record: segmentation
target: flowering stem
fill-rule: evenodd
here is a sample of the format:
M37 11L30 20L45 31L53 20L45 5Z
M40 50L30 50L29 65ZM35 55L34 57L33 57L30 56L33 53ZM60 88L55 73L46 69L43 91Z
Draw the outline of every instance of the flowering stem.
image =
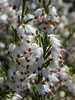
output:
M22 20L24 16L25 4L25 0L23 0L22 7Z
M45 8L45 12L48 13L49 8L47 7L51 4L51 0L49 0L48 4L46 6L46 0L43 0L43 7Z

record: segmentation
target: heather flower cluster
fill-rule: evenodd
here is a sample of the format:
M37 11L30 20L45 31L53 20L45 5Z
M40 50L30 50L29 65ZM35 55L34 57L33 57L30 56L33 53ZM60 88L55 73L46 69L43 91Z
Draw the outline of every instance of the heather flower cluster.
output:
M19 26L17 30L18 37L19 39L16 44L10 44L8 51L8 52L11 56L12 57L11 59L10 68L8 72L8 77L9 75L10 82L7 83L10 84L11 81L12 87L9 85L10 87L10 88L14 89L14 85L15 87L15 91L22 91L26 89L27 88L26 84L27 86L27 81L32 78L33 78L32 74L37 74L42 65L44 61L43 54L43 49L36 44L34 39L36 35L36 28L35 28L30 25L25 25L25 29L23 26Z
M74 95L75 95L75 87L72 81L71 77L69 73L69 68L65 65L64 64L63 57L64 47L59 39L60 38L58 35L54 34L56 29L60 22L60 16L57 12L57 9L52 5L51 4L51 0L9 0L10 3L11 1L12 9L13 10L19 9L18 10L16 13L17 13L18 19L17 26L12 26L12 29L14 32L15 33L14 42L10 44L8 50L8 54L10 58L8 74L6 83L11 90L15 93L13 97L12 96L12 100L21 100L21 99L25 100L27 97L28 96L24 93L27 93L27 90L29 90L29 93L32 94L37 94L38 97L35 98L38 100L46 100L45 97L45 96L49 94L50 96L48 100L55 97L57 93L56 93L60 87L64 87L70 92ZM65 91L61 91L60 93L60 97L63 98L65 97ZM23 12L26 10L27 5L28 3L28 7L27 9L31 9L31 11L26 13L27 12ZM31 100L33 100L33 98L31 94L30 96ZM33 89L34 87L36 92L33 91Z

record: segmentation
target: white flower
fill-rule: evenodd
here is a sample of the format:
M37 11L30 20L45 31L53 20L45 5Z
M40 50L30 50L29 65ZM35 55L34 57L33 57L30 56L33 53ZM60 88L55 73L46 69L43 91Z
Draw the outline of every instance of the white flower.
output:
M72 80L70 79L68 79L65 83L66 86L70 87L72 83Z
M49 76L47 69L43 68L42 71L43 76L46 78L48 78L48 74Z
M75 84L73 84L72 87L72 92L75 97Z
M60 72L60 74L59 72L61 80L65 80L69 79L69 75L68 74L64 72Z
M50 75L49 76L50 83L55 83L59 82L59 80L56 74L52 73L54 74Z
M20 45L17 45L17 43L12 54L12 57L13 63L10 63L10 69L8 71L8 77L10 81L9 80L8 84L9 87L17 92L23 91L26 90L28 82L31 78L29 77L33 74L37 74L42 65L44 61L43 54L43 49L36 44L34 40L36 33L36 27L35 29L32 25L29 24L25 25L25 27L21 26L23 25L19 26L19 28L17 30L18 35L22 37L22 41L18 41L20 42ZM10 84L11 83L14 85L11 87L9 86ZM13 45L9 46L12 47L12 46Z
M0 15L0 20L4 22L7 22L8 16L9 15L4 14L2 15Z
M36 4L32 2L31 7L34 11L37 7L37 5Z
M13 53L14 57L17 57L17 55L22 53L23 51L24 50L20 48L24 46L18 47L20 46L16 46L16 47Z
M46 14L45 13L44 18L45 22L48 22L51 18L51 16L50 16Z
M14 73L16 70L16 64L15 63L11 63L10 65L10 69L8 71L8 76L10 80L11 80L14 75Z
M54 16L53 19L53 21L59 23L60 21L60 17L58 16Z
M2 42L0 42L0 48L5 48L5 44Z
M47 69L43 68L42 71L43 76L44 76L50 86L51 83L55 84L54 83L60 82L59 81L59 80L57 76L58 75L54 73L50 74L48 73Z
M33 27L29 24L25 26L25 31L27 35L33 35L31 34L36 35L36 28Z
M69 80L68 82L68 79L66 83L65 81L65 84L70 92L74 95L72 96L75 96L75 84L71 82L73 80Z
M35 48L31 49L35 51L34 52L32 51L35 55L39 57L42 56L43 56L43 49L40 47Z
M34 42L34 37L31 35L24 35L23 37L23 41L28 42L26 43L30 43Z
M16 92L12 98L12 100L21 100L23 98L18 94Z
M24 98L24 100L27 100L27 98Z
M65 66L61 68L62 73L63 72L67 72L65 71L69 70L68 66L64 65Z
M10 2L12 6L16 6L18 8L20 6L21 2L21 0L9 0L9 2Z
M50 93L51 91L48 86L49 85L45 85L39 84L37 86L37 90L40 96L41 95L45 95L45 93Z
M42 9L40 8L38 9L34 12L34 14L37 18L38 17L42 15Z
M48 28L47 29L48 33L50 34L50 32L52 32L55 28L55 26L51 24L51 26L50 24Z
M8 51L11 52L13 52L15 50L16 46L15 44L11 43L9 46L9 47Z
M59 64L63 64L63 59L62 55L63 47L61 44L60 40L57 39L59 38L55 35L51 34L48 36L50 36L51 44L52 47L51 50L54 62L54 65L56 65L56 68L59 68Z
M52 44L54 44L51 46L54 46L52 47L57 46L55 47L60 46L61 43L59 39L58 41L58 36L56 35L51 34L48 36L50 36ZM58 49L57 47L56 49Z
M31 19L34 19L34 15L30 14L26 14L28 15L24 17L24 20L25 22Z
M25 31L24 27L22 25L18 27L17 32L20 36L24 35Z
M60 97L65 97L65 92L64 91L60 91Z
M57 15L57 10L53 5L53 7L49 9L49 14L53 16Z

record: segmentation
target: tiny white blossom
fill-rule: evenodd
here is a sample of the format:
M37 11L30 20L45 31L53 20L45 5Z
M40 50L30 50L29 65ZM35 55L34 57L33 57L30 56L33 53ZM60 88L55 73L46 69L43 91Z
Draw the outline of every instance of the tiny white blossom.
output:
M50 82L55 83L59 82L59 80L57 76L55 75L57 74L51 74L53 75L49 75L49 78Z
M42 13L42 9L40 8L38 9L34 12L35 17L36 16L37 17L41 15Z
M25 32L25 30L23 26L22 25L18 27L17 32L20 36L24 34Z
M18 94L16 92L12 98L12 100L21 100L23 98Z
M50 8L49 12L52 16L57 15L57 9L53 6L54 7Z
M60 73L60 77L62 80L66 80L70 77L69 76L68 74L64 72L60 72L59 75Z
M30 25L26 25L25 27L25 31L27 35L28 34L32 35L32 32L35 36L36 32L36 28L35 28Z
M25 22L31 19L34 19L34 15L30 14L27 14L27 16L24 16L24 20Z
M48 74L49 76L47 69L43 68L42 71L43 76L46 78L48 78Z
M40 96L41 95L45 95L45 93L50 93L51 91L48 86L49 85L44 85L38 84L37 86L37 90Z
M8 51L11 52L13 52L16 47L16 45L11 43L9 46L9 47Z
M65 92L64 91L60 91L60 97L65 97Z
M8 16L9 15L4 14L2 15L0 15L0 20L4 22L7 22Z
M9 2L10 2L12 6L16 6L18 8L20 6L21 0L9 0Z

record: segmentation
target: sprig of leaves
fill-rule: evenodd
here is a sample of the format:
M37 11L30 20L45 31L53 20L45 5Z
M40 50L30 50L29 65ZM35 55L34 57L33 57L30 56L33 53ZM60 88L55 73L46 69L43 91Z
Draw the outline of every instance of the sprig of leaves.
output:
M51 0L49 0L49 2L45 0L43 0L43 6L45 9L46 13L48 13L49 9L49 5L51 4ZM46 2L48 2L48 4L46 6Z
M23 0L22 7L22 16L24 16L25 4L26 0Z
M19 39L19 37L16 29L12 26L11 25L14 35L13 39L14 37L13 41L16 43Z
M4 89L0 88L0 100L4 99L3 98L7 99L5 98L11 98L13 96L13 92L12 91L8 89Z

